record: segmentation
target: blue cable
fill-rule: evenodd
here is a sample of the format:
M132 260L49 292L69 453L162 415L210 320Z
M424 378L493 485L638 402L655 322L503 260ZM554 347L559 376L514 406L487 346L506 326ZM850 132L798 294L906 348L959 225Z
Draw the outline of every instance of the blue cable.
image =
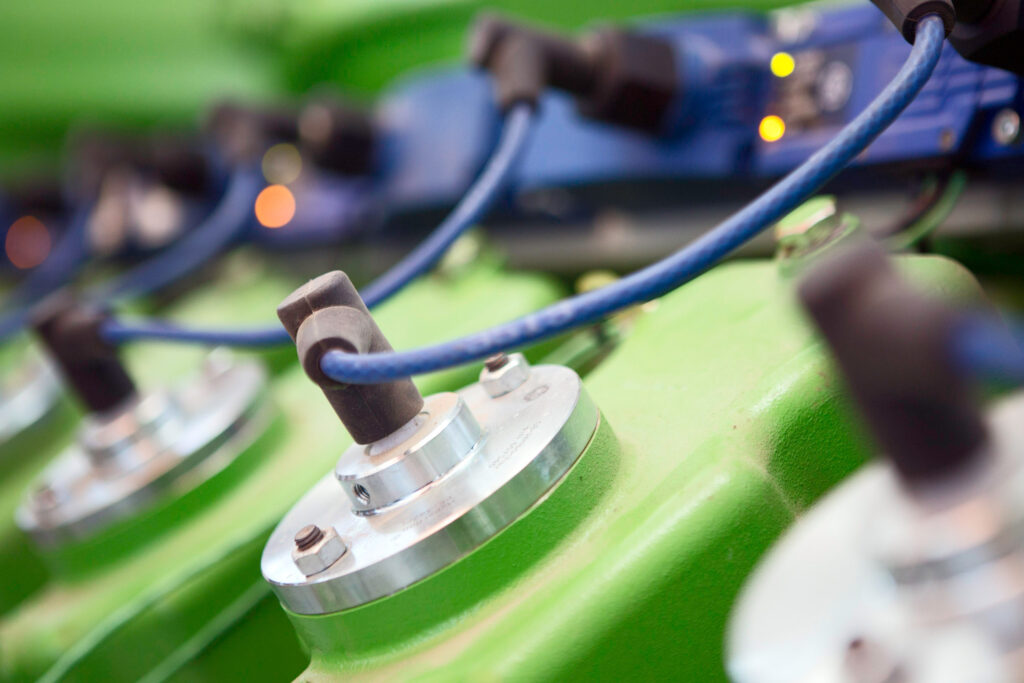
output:
M534 117L533 106L520 104L510 110L506 117L501 141L492 157L478 179L444 221L419 245L398 263L364 288L360 293L367 306L373 307L388 299L417 277L426 272L467 229L481 220L507 182L526 146Z
M23 329L31 314L31 304L53 292L70 281L83 262L88 251L88 225L92 210L92 205L82 207L75 211L70 220L67 231L46 260L28 275L25 279L9 297L9 301L13 308L0 317L0 341L6 340Z
M1017 385L1024 384L1024 321L1012 321L1008 326L1000 319L990 315L966 315L953 331L950 341L950 350L954 363L964 371L978 378Z
M173 246L109 282L95 287L83 297L89 302L106 304L131 296L141 296L157 290L190 273L224 250L249 224L254 201L264 183L257 169L236 172L229 182L223 198L206 220ZM0 340L5 340L25 327L31 317L31 303L54 291L71 279L86 252L87 226L93 210L90 206L76 210L69 232L46 262L48 270L33 282L33 295L24 306L12 311L0 320Z
M361 294L368 307L376 306L389 298L436 263L456 239L480 220L504 190L526 146L534 118L533 107L523 104L515 107L507 114L497 147L481 174L460 201L430 236L398 263L366 287ZM152 339L180 342L249 347L265 347L292 343L288 333L279 326L232 331L185 328L166 321L141 321L128 323L111 320L104 325L103 335L109 342L118 344L133 340Z
M172 246L113 280L98 286L88 293L85 298L92 302L110 303L131 296L141 296L160 289L194 271L226 248L251 224L254 203L264 184L259 169L237 170L229 180L222 199L207 218Z
M409 351L361 354L328 351L320 361L324 374L341 383L374 384L451 367L534 342L597 319L616 310L657 297L696 277L724 256L798 206L854 158L897 118L928 80L940 56L944 38L943 21L932 14L919 21L915 42L907 61L882 93L829 143L750 204L675 254L601 289L581 294L510 322L453 341Z

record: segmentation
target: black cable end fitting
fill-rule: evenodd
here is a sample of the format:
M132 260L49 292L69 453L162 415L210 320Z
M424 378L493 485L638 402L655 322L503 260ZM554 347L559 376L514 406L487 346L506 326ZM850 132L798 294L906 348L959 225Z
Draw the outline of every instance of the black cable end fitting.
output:
M33 312L32 323L36 333L56 363L73 392L89 412L100 413L119 407L136 394L135 385L117 354L116 348L102 337L101 328L107 317L103 312L84 308L69 295L61 291L44 300Z
M143 154L141 140L124 135L101 130L88 130L73 134L69 142L71 162L70 167L70 187L74 195L92 201L98 198L103 190L104 184L114 170L131 171L136 168Z
M369 353L392 351L391 347L346 274L340 271L333 271L320 276L299 288L285 299L277 309L278 317L296 344L299 358L307 375L319 386L357 444L367 444L389 435L413 419L424 407L423 397L410 378L374 385L347 385L336 382L323 373L320 363L326 351L337 350L349 353Z
M266 149L276 143L298 141L298 113L295 109L284 106L248 106L228 101L214 106L207 115L204 130L231 164L244 164L257 162Z
M301 144L317 165L343 175L365 175L373 171L376 133L372 118L367 111L334 98L321 97L309 102L300 112L298 120L298 133Z
M917 25L920 20L929 15L934 14L942 19L946 37L952 32L957 19L957 15L951 0L871 0L896 27L907 42L913 44L915 40Z
M657 134L663 127L665 115L677 93L677 72L673 48L668 42L654 36L615 29L599 30L577 41L510 21L494 14L484 14L476 22L470 36L469 57L473 64L490 72L494 77L498 104L503 111L519 103L537 104L546 87L556 88L574 96L580 113L585 117Z
M918 22L929 14L936 14L942 19L949 42L960 55L970 61L1003 69L1018 74L1024 74L1024 0L872 0L897 28L908 42L913 43Z
M970 61L1000 68L1024 76L1024 0L954 0L957 18L956 26L949 36L950 43L962 57Z
M984 456L987 431L968 382L951 361L948 345L957 321L956 312L918 294L898 275L885 253L873 242L842 250L816 267L799 287L799 297L832 350L853 397L876 440L909 488L953 478Z
M147 140L145 166L162 185L182 194L196 196L201 195L209 189L213 175L208 158L204 153L199 139L191 136L161 133Z

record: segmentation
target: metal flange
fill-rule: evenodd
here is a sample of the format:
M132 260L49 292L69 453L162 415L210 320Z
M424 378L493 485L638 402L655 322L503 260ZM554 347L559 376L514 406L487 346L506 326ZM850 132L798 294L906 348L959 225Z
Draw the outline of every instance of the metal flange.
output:
M403 452L416 453L426 442L449 443L455 463L429 483L422 483L423 478L407 480L406 496L369 515L358 513L350 492L351 482L329 474L321 479L282 520L264 548L261 571L287 609L300 614L324 614L349 609L403 589L466 556L524 514L558 483L583 453L597 429L600 415L574 371L560 366L533 366L522 384L494 398L485 387L490 370L484 370L483 381L460 390L453 401L450 393L429 398L425 407L440 406L443 419L430 430L428 441L405 434ZM334 529L348 549L328 568L308 576L293 561L296 533L308 525ZM480 428L475 444L466 452L467 413ZM457 438L436 441L440 422L456 426ZM355 454L367 459L366 454L349 452L338 467L348 472ZM425 473L422 450L411 471ZM451 463L451 457L435 469L442 469ZM408 428L419 433L420 425Z
M20 432L39 422L54 411L59 403L62 390L60 379L52 365L30 349L26 358L0 381L0 444L13 438Z
M266 397L266 373L258 362L233 360L225 350L219 349L212 353L202 371L172 392L133 396L127 403L112 410L88 415L80 428L76 443L63 452L43 471L15 514L18 525L42 547L54 547L86 538L156 502L172 490L180 494L199 485L231 463L263 432L270 422L271 409Z

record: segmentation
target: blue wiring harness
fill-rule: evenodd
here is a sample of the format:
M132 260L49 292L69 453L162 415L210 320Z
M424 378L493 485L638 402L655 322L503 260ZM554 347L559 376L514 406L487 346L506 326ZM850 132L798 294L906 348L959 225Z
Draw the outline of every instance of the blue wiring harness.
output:
M494 153L479 177L452 211L427 239L398 263L366 287L361 294L367 306L371 308L385 301L436 263L455 240L482 218L505 189L526 146L535 116L533 108L527 104L513 107L506 117L500 139ZM129 323L109 320L103 328L104 337L112 343L122 343L133 340L148 339L245 347L262 347L290 344L291 340L286 331L279 326L230 331L184 328L164 321L141 321Z
M619 309L661 296L698 276L736 248L798 206L854 158L897 118L928 80L940 56L945 36L941 19L932 15L919 21L915 43L904 66L880 95L830 142L756 200L675 254L601 289L576 296L513 321L455 340L415 350L358 355L329 350L320 361L324 374L341 383L374 384L447 368L531 343L593 321ZM481 176L450 215L419 247L362 292L368 307L386 300L429 269L462 233L481 218L507 184L528 139L535 112L526 105L514 108L506 119L499 145ZM1024 383L1024 325L1010 334L998 320L973 316L966 318L949 341L954 360L964 369L987 377ZM277 327L234 331L189 329L158 321L127 324L110 319L102 332L113 343L145 339L252 347L272 346L290 342L285 330Z
M154 292L189 274L227 248L251 224L254 201L265 184L258 169L237 170L229 180L223 196L209 216L174 245L110 282L98 286L86 295L86 300L95 303L111 303L130 296L140 296Z
M904 110L928 80L940 56L944 38L943 20L930 14L918 23L914 45L905 64L881 94L830 142L756 200L675 254L601 289L578 295L516 320L456 340L415 350L357 355L329 350L320 361L325 375L341 383L374 384L450 367L533 342L597 319L616 310L657 297L696 277L724 256L798 206L870 144Z
M1013 321L1008 326L995 316L977 314L964 317L953 331L950 346L953 364L963 371L979 378L999 383L1024 384L1024 321Z
M249 169L236 172L229 181L223 197L211 214L185 237L173 246L109 282L96 286L85 294L84 299L93 304L109 304L125 298L152 293L191 273L229 246L250 223L253 204L264 183L258 170ZM0 320L0 340L6 339L23 329L31 317L31 306L22 302L41 299L70 281L87 254L87 227L94 207L88 206L77 210L72 219L68 233L44 264L27 279L24 286L31 295L15 301L22 304Z

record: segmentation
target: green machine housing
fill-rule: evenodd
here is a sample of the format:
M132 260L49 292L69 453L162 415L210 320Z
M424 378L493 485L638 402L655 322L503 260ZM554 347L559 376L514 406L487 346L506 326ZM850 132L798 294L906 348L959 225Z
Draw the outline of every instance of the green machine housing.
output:
M372 528L389 529L389 516L405 513L387 508L365 522L342 522L338 535L352 528L347 554L321 573L297 578L286 552L298 524L344 519L351 504L329 474L286 516L264 551L263 568L312 658L300 681L375 680L631 680L639 677L678 680L724 680L723 639L732 601L760 555L787 526L830 487L859 466L869 453L826 352L802 317L793 298L794 269L763 261L724 264L650 306L625 341L582 383L601 416L595 430L562 476L513 519L482 540L447 532L451 563L419 577L410 563L407 585L374 598L374 576L344 584L346 567L358 566ZM971 275L956 263L939 257L901 256L898 266L922 291L957 302L977 301L980 291ZM478 384L459 392L466 402L484 405ZM463 517L483 516L484 502ZM422 537L446 531L440 522ZM353 607L331 610L329 605L348 601Z
M193 480L184 480L138 511L79 538L43 546L39 554L52 578L0 621L0 680L223 680L243 676L250 680L278 681L298 674L305 659L288 623L259 574L259 552L276 520L333 460L348 441L330 410L307 392L307 382L288 349L289 360L278 359L258 397L267 410L259 429L227 461L194 470ZM562 294L560 286L542 275L506 273L493 258L480 258L468 265L442 270L419 280L378 310L382 324L400 344L426 343L483 327L548 304ZM273 306L297 283L255 267L225 267L223 280L181 300L166 315L191 324L250 324L272 320ZM140 386L165 384L214 369L251 362L243 352L230 358L198 349L140 345L128 348L125 360ZM433 392L460 386L474 369L462 369L421 378L423 390ZM442 307L425 305L440 299L447 303Z

